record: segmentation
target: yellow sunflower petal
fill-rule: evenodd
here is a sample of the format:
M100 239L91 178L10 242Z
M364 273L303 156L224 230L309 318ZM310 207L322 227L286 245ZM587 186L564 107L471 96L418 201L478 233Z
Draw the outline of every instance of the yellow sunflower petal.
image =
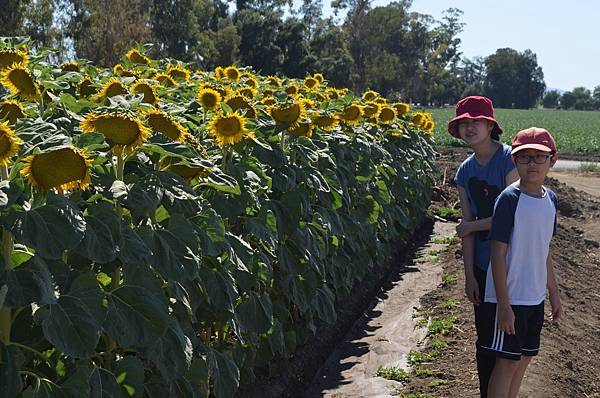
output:
M0 103L0 121L5 120L7 121L9 125L13 125L19 118L25 118L25 112L24 108L20 103L15 100L6 100Z
M211 88L206 87L201 89L198 93L197 98L198 103L200 103L203 108L213 110L217 108L220 104L222 99L221 94L217 91Z
M113 153L118 154L128 154L132 152L146 141L151 134L151 130L143 125L141 121L127 114L114 112L110 113L91 113L86 115L84 119L80 124L81 130L85 132L97 132L103 134L110 143L114 145L112 149Z
M27 70L23 64L14 64L3 71L1 81L8 89L13 94L18 95L22 98L28 100L34 100L38 99L40 94L38 86L28 69Z
M136 81L131 87L131 91L135 94L142 94L144 103L152 104L156 104L158 102L158 98L156 90L156 86L144 81Z
M246 132L245 124L246 120L240 113L236 112L226 115L222 112L218 112L212 119L209 125L209 131L215 138L219 145L233 144L241 140Z
M25 165L21 171L31 186L42 191L47 191L54 188L61 192L72 191L76 189L80 189L84 190L88 188L90 183L90 167L92 160L87 158L81 150L71 147L67 147L51 151L32 155L25 159Z
M15 137L15 133L8 125L8 123L0 123L0 165L7 165L14 154L15 155L18 151L22 142L18 137Z
M8 49L0 49L0 71L8 68L15 64L22 65L24 67L29 63L29 58L26 52L16 50Z
M145 112L144 115L148 123L154 132L161 133L175 141L185 142L189 140L191 136L187 129L171 116L159 110L156 109Z
M128 91L124 84L117 78L113 77L104 84L100 90L100 92L93 97L94 101L100 102L107 98L119 95L123 95L128 93Z
M131 49L127 52L126 57L132 62L138 64L146 64L146 65L150 63L150 59L140 52L139 50L135 49Z

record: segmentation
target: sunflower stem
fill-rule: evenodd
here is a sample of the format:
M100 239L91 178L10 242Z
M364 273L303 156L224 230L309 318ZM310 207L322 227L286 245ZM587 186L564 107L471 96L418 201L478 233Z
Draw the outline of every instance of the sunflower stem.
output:
M12 319L11 308L3 306L0 309L0 339L4 344L8 344L10 340L12 324ZM3 228L2 231L2 257L4 266L7 270L12 268L12 262L11 258L14 247L14 244L12 234L7 229Z
M116 180L123 181L124 175L124 170L125 160L122 154L118 154L120 155L117 155L117 163L115 173Z

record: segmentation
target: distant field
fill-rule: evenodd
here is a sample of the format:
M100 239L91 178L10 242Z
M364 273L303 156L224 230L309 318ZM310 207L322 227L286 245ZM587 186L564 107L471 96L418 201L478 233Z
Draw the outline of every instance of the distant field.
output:
M579 111L545 110L534 109L529 110L495 109L496 118L504 130L501 140L509 143L518 131L532 126L543 127L549 130L556 139L559 152L568 153L600 153L600 111ZM463 142L452 138L446 130L448 121L455 115L455 108L433 109L426 110L432 113L436 126L435 141L444 145L459 145Z

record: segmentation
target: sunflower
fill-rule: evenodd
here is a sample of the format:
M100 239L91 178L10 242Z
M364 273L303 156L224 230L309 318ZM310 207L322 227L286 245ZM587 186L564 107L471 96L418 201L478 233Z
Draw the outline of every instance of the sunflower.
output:
M138 78L140 77L139 73L131 70L124 67L120 64L118 64L113 67L113 71L115 75L125 77L131 77Z
M254 98L256 94L256 90L253 89L249 87L245 87L238 90L237 93L238 93L243 96L250 99Z
M290 85L284 88L285 92L289 95L295 95L299 93L299 88L298 86L294 84L290 84Z
M187 69L183 67L180 65L170 65L167 69L166 74L170 76L172 79L176 80L180 80L189 81L191 76L191 72Z
M309 76L304 79L304 83L303 83L306 88L311 91L316 89L318 87L319 83L319 81L313 77L312 77Z
M265 81L267 84L272 86L279 87L281 86L281 83L279 78L275 76L267 76L267 77Z
M240 72L238 68L234 66L229 66L224 69L224 73L227 78L232 81L235 82L239 81L240 77Z
M324 79L325 81L323 74L319 73L315 73L313 76L313 78L317 80L320 83L318 84L323 83Z
M158 97L156 91L156 86L144 81L136 81L131 87L131 91L135 94L143 94L143 102L145 103L154 105L158 101Z
M423 128L428 132L432 132L433 131L435 127L435 123L431 120L429 120L424 124Z
M102 102L105 98L113 97L119 95L127 94L128 93L127 89L118 78L113 77L106 82L102 87L99 92L92 99L97 102Z
M197 70L194 72L194 76L196 76L200 77L205 75L206 73L205 71L201 70Z
M327 100L328 98L324 95L318 92L315 92L314 94L316 99L320 102L323 102Z
M268 110L273 119L279 124L288 124L295 128L298 124L298 122L304 114L304 104L300 101L295 101L289 104L271 105Z
M288 129L288 133L294 135L299 136L312 137L313 129L313 125L309 123L298 123L296 127L291 127Z
M263 98L262 98L261 102L267 106L272 105L276 103L276 99L274 97L268 96Z
M58 149L32 155L24 159L25 164L21 172L25 177L31 186L42 191L47 191L53 188L63 193L72 191L76 189L86 190L90 184L90 167L93 161L92 159L88 159L82 150L72 147L65 147Z
M4 70L1 81L8 89L13 94L17 94L22 98L28 100L35 100L39 98L39 89L30 72L25 68L24 64L13 64L12 66Z
M3 120L7 121L9 125L13 125L19 118L25 118L25 112L24 108L18 101L14 100L6 100L0 103L0 121Z
M29 58L26 52L16 50L8 49L0 49L0 71L8 68L15 64L22 65L24 67L29 63Z
M411 119L414 125L421 126L426 122L426 117L423 113L419 112L415 113L414 113Z
M157 80L162 86L167 87L172 87L176 85L176 83L174 79L169 75L165 73L158 73L153 76L153 80Z
M126 53L126 58L130 60L132 63L137 64L144 64L146 65L150 63L150 59L140 52L139 50L135 49L131 49Z
M219 107L222 100L221 94L217 91L209 87L205 87L200 90L197 95L197 100L205 110L213 110Z
M225 102L234 112L239 111L245 111L245 116L248 118L256 118L256 111L252 105L247 98L242 95L234 95L225 99L224 103Z
M362 107L357 104L351 104L346 106L343 111L339 116L341 120L350 125L357 125L360 123L360 119L363 113Z
M379 96L380 95L376 92L372 90L369 90L362 94L362 96L363 100L367 101L371 101L375 98Z
M86 76L80 82L77 89L80 97L87 97L95 94L98 92L98 88L95 86L90 78Z
M144 114L148 123L154 132L163 134L174 141L187 142L191 139L191 136L187 129L180 124L175 118L159 110L154 109L146 112Z
M254 77L250 76L248 77L247 77L244 83L247 86L253 89L257 89L258 87L258 82Z
M319 115L310 116L312 122L317 126L326 131L330 131L334 129L338 124L339 120L336 116L332 115L324 114Z
M214 71L215 77L218 81L219 80L225 77L224 70L221 66L217 66Z
M240 113L236 112L227 115L222 112L218 112L211 120L209 126L209 130L216 140L219 145L233 144L241 140L247 131L245 127L246 120Z
M14 131L9 127L8 122L0 122L0 165L6 166L9 162L11 157L17 153L22 142L19 138L15 137Z
M164 170L174 173L187 180L191 180L195 178L204 176L210 172L210 169L203 167L193 167L181 164L176 164L174 165L170 165Z
M379 114L379 120L381 123L388 124L393 122L393 121L396 117L396 111L393 107L387 106L383 106Z
M103 134L109 142L114 145L112 149L116 155L123 154L128 154L134 151L135 148L143 144L151 134L151 130L143 125L141 121L127 114L114 112L109 113L91 113L86 115L84 119L80 124L81 130L85 132L97 132Z
M63 63L61 66L61 71L64 72L79 72L80 70L80 66L78 62L74 61L70 61L70 62Z
M399 116L404 116L408 114L410 110L410 105L409 105L405 103L396 103L393 105L396 110L397 111Z
M386 105L387 103L387 99L382 97L378 97L373 101L381 105Z
M270 89L265 89L261 91L263 92L262 93L263 97L267 97L272 96L274 95L274 91Z
M364 107L364 115L369 118L378 116L381 110L381 108L380 104L373 102L367 102Z
M306 98L303 98L299 100L304 104L304 108L307 109L313 109L317 107L319 105L314 100Z
M330 87L325 90L325 92L330 99L338 99L340 96L340 94L337 89L333 88Z

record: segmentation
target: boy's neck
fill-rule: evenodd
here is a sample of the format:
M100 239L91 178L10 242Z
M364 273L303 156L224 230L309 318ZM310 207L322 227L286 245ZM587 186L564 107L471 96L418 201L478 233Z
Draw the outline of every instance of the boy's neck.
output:
M519 179L516 184L516 185L521 191L531 195L538 196L542 196L544 192L542 183L530 183L524 182L520 179Z

